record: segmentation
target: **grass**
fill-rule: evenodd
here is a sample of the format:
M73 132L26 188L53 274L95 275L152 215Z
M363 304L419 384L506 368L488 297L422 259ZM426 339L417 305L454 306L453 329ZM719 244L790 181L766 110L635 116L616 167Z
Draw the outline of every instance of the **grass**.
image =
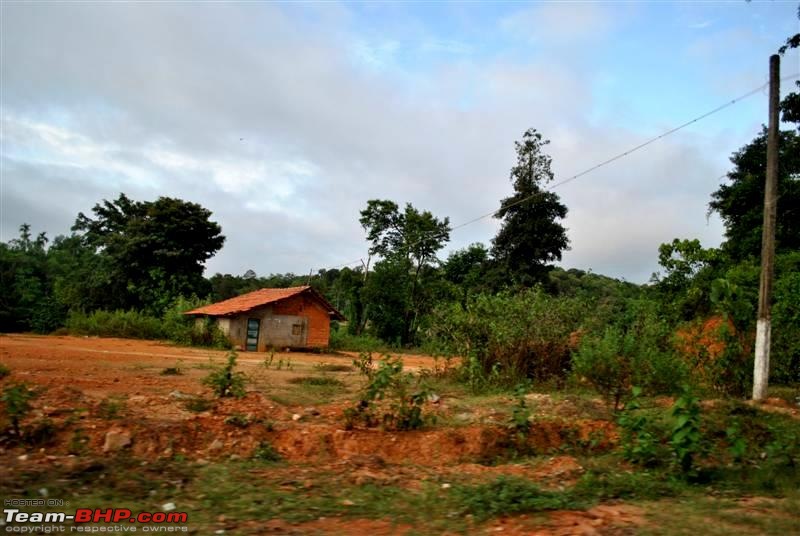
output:
M317 363L313 365L313 369L323 372L351 372L354 370L352 366L343 364Z
M209 410L213 408L216 403L212 400L207 399L200 397L195 397L197 398L192 398L185 401L184 406L187 410L197 412L204 412Z
M319 386L330 387L344 388L345 384L338 379L325 376L302 376L298 377L290 378L287 382L292 384L317 387Z

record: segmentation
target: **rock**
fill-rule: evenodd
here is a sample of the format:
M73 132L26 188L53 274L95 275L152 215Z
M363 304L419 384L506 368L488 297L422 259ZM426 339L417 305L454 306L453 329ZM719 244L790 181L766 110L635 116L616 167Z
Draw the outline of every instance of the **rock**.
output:
M447 483L443 483L441 486L442 489L449 489L451 486L451 484Z
M20 461L24 461L28 460L28 455L26 454L25 454L18 456L17 460L18 459Z
M313 407L308 407L310 408L306 408L303 410L303 414L309 416L316 416L320 415L320 411L317 409Z
M195 398L194 396L189 394L183 393L179 390L175 390L175 391L170 392L168 396L171 398L179 400L186 400Z
M171 511L176 509L176 505L172 502L169 502L162 505L162 510L167 511Z
M354 506L355 504L354 502L348 499L343 499L345 500L340 501L340 504L346 506Z
M455 419L460 421L464 421L464 422L472 420L473 416L472 414L467 412L463 412L455 415Z
M132 442L132 438L130 433L122 429L115 428L108 431L105 436L105 441L103 447L104 452L118 451L126 447L130 446Z
M435 393L431 393L428 397L428 401L433 404L437 404L439 403L441 399L439 395Z
M211 444L209 447L209 451L218 451L224 448L224 446L223 442L218 439L215 439Z
M167 447L162 453L163 455L167 457L171 457L173 454L173 450L171 447Z
M298 421L303 417L299 414L293 414L292 416L292 420L294 421Z
M232 461L236 461L241 459L241 456L237 454L233 454L228 458Z
M200 466L208 465L209 463L209 461L201 458L196 461L197 465L202 465Z
M47 488L40 488L38 491L39 494L43 497L48 497L49 493Z

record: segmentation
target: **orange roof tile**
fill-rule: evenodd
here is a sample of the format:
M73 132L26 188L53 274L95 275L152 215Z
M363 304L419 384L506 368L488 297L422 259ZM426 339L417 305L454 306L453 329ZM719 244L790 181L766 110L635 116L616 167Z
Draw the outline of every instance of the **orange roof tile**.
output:
M300 293L308 292L323 304L336 319L344 320L343 316L319 293L309 286L301 286L286 288L264 288L219 302L188 311L184 314L191 315L226 316L246 312L255 308L287 299Z

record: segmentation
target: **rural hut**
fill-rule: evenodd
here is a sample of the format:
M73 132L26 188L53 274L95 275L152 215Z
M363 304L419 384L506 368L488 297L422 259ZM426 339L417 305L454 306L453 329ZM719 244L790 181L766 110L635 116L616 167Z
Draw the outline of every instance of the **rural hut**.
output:
M209 317L215 319L220 330L227 335L237 349L262 352L272 347L278 348L287 347L296 348L325 347L329 344L330 324L331 320L345 320L344 316L340 313L318 292L309 286L286 288L265 288L192 310L184 313L198 318Z

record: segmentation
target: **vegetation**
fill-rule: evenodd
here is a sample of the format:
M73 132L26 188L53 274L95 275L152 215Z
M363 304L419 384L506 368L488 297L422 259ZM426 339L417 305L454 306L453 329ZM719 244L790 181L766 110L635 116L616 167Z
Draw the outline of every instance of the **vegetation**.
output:
M236 352L231 351L228 355L226 364L224 366L215 368L203 379L203 384L211 388L216 396L220 398L230 397L241 398L246 395L246 387L247 379L243 372L235 370L237 356Z

